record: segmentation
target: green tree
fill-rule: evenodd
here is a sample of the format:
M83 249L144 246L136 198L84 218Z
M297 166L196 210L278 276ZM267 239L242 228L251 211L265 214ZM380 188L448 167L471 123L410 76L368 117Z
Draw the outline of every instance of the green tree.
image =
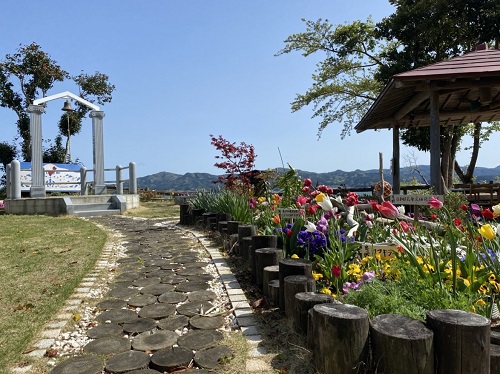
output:
M10 144L6 142L0 142L0 167L1 169L4 173L1 178L0 181L0 185L6 184L5 183L5 176L6 168L9 163L16 158L17 152L17 148L15 144Z
M72 77L64 70L35 42L28 45L21 45L15 53L6 55L5 59L0 62L0 106L13 110L18 117L17 126L21 141L21 154L26 161L30 161L30 140L28 107L36 98L43 97L53 88L55 83L71 79L79 86L80 96L90 102L96 102L103 104L111 101L111 94L116 87L108 82L108 76L98 72L92 75L83 73ZM70 121L71 125L68 132L67 119L64 114L63 116L67 121L59 120L60 135L66 136L69 144L69 137L79 132L81 128L81 120L88 111L85 107L78 106ZM57 143L48 148L58 148ZM60 126L62 121L66 126Z
M376 25L369 19L365 22L358 21L334 27L328 20L306 21L306 32L290 35L285 41L285 46L277 55L298 51L305 57L319 52L326 58L317 64L316 72L312 75L313 85L303 94L298 94L290 106L294 112L312 104L314 111L313 118L320 118L318 135L321 136L321 131L333 122L342 124L341 136L345 137L361 119L393 74L423 66L473 50L478 41L486 41L498 47L500 3L489 0L474 0L465 2L461 0L391 0L397 11ZM447 186L451 184L453 166L464 181L472 177L479 148L492 132L498 130L497 125L473 124L460 126L451 126L442 131L442 174ZM471 161L466 172L462 172L454 158L459 149L464 134L472 135L474 140L471 152ZM428 130L416 131L412 129L402 132L402 138L405 143L423 150L429 150Z

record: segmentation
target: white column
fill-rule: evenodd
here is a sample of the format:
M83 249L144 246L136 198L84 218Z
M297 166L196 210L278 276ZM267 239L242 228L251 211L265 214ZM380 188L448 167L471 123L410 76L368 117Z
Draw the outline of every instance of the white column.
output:
M45 184L45 178L43 166L42 134L42 125L41 116L44 111L44 107L41 105L31 105L27 108L30 115L31 160L31 167L32 183L30 191L30 198L46 197Z
M93 161L94 179L93 194L97 195L106 194L106 188L104 174L104 157L103 134L103 119L105 115L103 111L93 111L89 114L92 119L93 143Z

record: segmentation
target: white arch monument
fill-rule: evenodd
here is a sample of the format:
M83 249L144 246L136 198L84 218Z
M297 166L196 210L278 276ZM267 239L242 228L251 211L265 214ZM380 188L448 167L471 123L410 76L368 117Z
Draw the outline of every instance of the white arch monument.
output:
M46 196L44 177L43 161L42 138L42 125L41 116L44 111L43 103L58 99L71 99L80 103L92 110L89 116L92 120L93 152L93 162L94 178L93 195L101 195L106 193L106 188L104 176L104 158L103 135L103 124L104 112L97 106L82 98L67 91L35 100L28 108L30 115L31 153L32 177L32 183L30 191L30 197L34 198Z

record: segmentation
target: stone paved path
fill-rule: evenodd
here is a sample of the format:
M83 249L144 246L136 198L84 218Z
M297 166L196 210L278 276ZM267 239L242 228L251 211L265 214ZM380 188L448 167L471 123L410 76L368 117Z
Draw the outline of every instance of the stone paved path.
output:
M259 346L261 336L251 308L234 276L216 247L200 232L187 231L165 221L141 219L118 216L92 218L98 223L123 235L120 252L112 270L116 274L104 288L102 284L97 288L104 292L102 300L92 307L93 320L87 323L85 345L71 352L72 357L67 358L52 369L51 373L58 374L76 373L83 374L95 374L104 371L111 373L147 373L170 372L177 369L189 368L185 373L216 373L220 363L236 354L231 348L221 343L224 334L240 329L247 338L250 348L246 360L245 373L270 373L275 372L263 358L267 354ZM64 321L52 321L42 335L42 339L35 344L36 349L29 355L40 356L51 352L56 355L65 352L60 340L61 330L65 325ZM79 295L91 292L92 287L78 287L76 298L72 298L62 317L78 315ZM99 265L110 261L111 251L105 251ZM82 286L89 286L92 282L87 278ZM28 367L17 372L30 372ZM66 336L74 336L66 331ZM94 286L100 285L97 279Z

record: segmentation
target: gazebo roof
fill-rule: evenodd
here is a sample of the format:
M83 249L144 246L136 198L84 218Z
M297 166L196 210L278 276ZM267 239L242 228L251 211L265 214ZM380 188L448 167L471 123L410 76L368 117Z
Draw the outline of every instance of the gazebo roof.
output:
M475 122L487 122L500 120L500 50L494 49L487 49L484 44L483 48L458 57L395 75L380 94L374 103L355 128L358 133L372 129L392 128L397 123L400 127L423 126L429 126L430 122L429 98L431 91L437 91L439 96L439 121L441 125L470 123Z

